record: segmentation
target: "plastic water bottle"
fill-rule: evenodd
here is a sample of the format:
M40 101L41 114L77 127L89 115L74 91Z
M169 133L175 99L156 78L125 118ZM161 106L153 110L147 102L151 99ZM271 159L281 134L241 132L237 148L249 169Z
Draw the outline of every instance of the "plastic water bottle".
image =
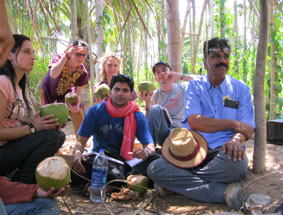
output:
M90 200L95 203L99 203L104 201L106 194L106 188L105 186L103 190L103 187L106 183L107 179L108 161L105 156L104 151L104 149L100 149L99 153L96 156L93 162L92 171L91 185ZM103 193L103 195L101 195L101 190Z

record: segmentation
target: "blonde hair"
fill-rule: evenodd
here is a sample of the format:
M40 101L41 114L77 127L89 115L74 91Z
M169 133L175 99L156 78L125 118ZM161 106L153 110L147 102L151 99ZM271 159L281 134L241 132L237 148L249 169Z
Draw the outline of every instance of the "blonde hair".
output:
M106 73L105 66L106 61L110 59L110 58L114 58L118 63L119 65L119 69L118 74L121 74L120 69L121 59L114 54L115 53L112 53L108 54L104 55L104 56L101 61L101 70L100 74L101 78L101 81L107 83L107 77Z

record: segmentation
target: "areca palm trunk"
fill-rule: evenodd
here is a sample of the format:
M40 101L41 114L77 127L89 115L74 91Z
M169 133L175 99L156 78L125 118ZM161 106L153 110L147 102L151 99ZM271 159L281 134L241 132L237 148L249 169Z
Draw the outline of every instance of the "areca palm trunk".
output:
M177 72L181 72L181 47L180 26L179 5L179 0L169 1L171 0L166 0L166 6L167 24L168 34L167 32L168 48L168 59L169 63L174 71Z
M258 47L256 62L256 67L254 85L254 92L255 114L256 131L255 134L255 144L253 158L253 171L256 173L262 173L265 169L265 165L266 143L266 129L265 106L264 85L267 48L268 32L267 1L265 0L260 0L260 8L261 6L260 15L260 23Z

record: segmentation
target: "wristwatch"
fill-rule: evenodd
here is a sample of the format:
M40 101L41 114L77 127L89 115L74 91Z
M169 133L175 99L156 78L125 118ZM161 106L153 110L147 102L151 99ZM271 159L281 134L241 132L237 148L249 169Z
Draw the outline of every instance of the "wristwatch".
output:
M36 132L36 130L32 123L29 123L28 125L32 134Z

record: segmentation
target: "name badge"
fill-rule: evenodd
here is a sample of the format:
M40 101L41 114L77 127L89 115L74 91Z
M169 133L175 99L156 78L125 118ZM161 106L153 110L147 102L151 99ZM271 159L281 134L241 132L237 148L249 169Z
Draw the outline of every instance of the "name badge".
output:
M239 101L235 101L227 99L225 99L224 102L224 107L230 107L228 108L238 109L239 103Z

